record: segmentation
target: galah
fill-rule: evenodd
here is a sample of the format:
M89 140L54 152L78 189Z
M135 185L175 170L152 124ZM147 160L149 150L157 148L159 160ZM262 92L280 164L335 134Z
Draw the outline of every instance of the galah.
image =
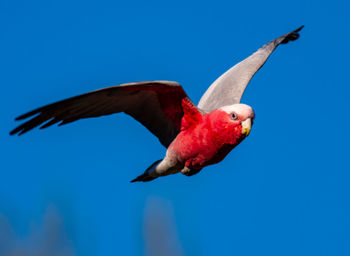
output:
M255 116L253 109L249 106L239 102L249 82L255 73L260 69L277 46L297 39L303 26L295 30L267 43L250 56L237 64L220 76L207 90L200 100L198 107L193 103L179 83L170 81L152 81L129 83L105 88L70 98L38 108L16 118L15 120L31 119L20 125L9 133L12 135L25 133L34 128L41 125L40 129L46 128L54 124L64 125L80 119L100 116L123 112L131 116L142 124L157 137L167 150L164 158L155 162L141 175L131 181L150 181L158 177L180 172L185 175L190 176L197 173L206 166L217 163L224 159L226 155L249 135Z

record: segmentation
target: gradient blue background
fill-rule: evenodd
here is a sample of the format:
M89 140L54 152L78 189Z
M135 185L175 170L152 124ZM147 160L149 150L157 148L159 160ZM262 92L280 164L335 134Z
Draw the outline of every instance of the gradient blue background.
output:
M33 223L39 226L50 204L57 208L76 255L144 255L144 213L148 198L159 198L171 204L178 236L184 255L350 255L349 120L349 4L345 1L168 1L19 1L1 0L0 5L0 21L1 119L0 136L1 144L0 213L10 224L17 240L25 240L30 234ZM251 82L242 100L255 109L256 118L251 135L220 164L208 167L199 174L190 178L180 175L163 178L151 183L129 184L130 180L139 174L154 161L162 157L165 151L154 136L131 118L123 114L81 121L63 127L31 132L21 137L11 137L7 134L16 124L12 118L29 110L51 102L103 87L127 82L147 80L174 80L181 83L193 101L197 102L206 89L220 74L267 42L304 24L299 41L280 46Z

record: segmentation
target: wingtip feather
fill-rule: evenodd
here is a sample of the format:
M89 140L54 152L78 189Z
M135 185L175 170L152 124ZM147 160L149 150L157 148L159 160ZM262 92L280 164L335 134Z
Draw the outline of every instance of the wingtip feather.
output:
M286 35L285 36L281 42L281 44L286 44L290 41L294 41L296 40L300 37L299 32L300 31L303 29L304 25L301 26L297 29L291 32Z
M21 127L19 130L19 127L16 127L16 128L10 131L9 134L10 136L17 135L15 134L19 135L21 134L17 134L23 129Z
M19 116L15 118L15 121L17 121L25 119L34 115L38 113L38 112L37 110L33 110L33 111L28 112Z
M304 27L304 25L301 26L297 29L293 32L297 32L301 31Z
M26 132L28 131L24 130L20 129L20 130L15 129L9 132L10 137L11 136L15 136L14 135L20 136Z

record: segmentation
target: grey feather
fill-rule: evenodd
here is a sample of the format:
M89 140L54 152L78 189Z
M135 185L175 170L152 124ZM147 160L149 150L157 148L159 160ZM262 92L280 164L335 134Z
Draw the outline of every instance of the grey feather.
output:
M51 104L39 108L17 117L16 120L31 119L25 122L10 132L11 135L17 134L20 135L27 132L36 127L41 126L40 129L46 128L54 124L58 123L62 125L73 122L80 119L100 116L123 112L131 116L142 124L155 135L159 138L160 142L167 148L180 130L183 113L181 102L185 99L191 102L181 85L176 82L166 81L150 81L148 82L141 82L124 84L105 88L70 98Z
M210 112L220 107L239 103L244 92L249 82L254 75L264 64L271 54L279 44L285 44L291 41L293 41L299 38L299 32L303 27L302 25L301 27L274 40L267 43L250 56L234 66L222 75L209 87L200 100L198 107L206 112Z

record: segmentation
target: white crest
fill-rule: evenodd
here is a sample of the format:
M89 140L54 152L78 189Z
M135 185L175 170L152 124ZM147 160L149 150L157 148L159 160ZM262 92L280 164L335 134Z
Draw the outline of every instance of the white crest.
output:
M242 121L246 120L248 118L254 119L255 118L255 114L252 108L249 106L245 104L232 104L234 105L225 106L220 108L220 110L224 111L229 114L230 114L234 113L238 115Z

